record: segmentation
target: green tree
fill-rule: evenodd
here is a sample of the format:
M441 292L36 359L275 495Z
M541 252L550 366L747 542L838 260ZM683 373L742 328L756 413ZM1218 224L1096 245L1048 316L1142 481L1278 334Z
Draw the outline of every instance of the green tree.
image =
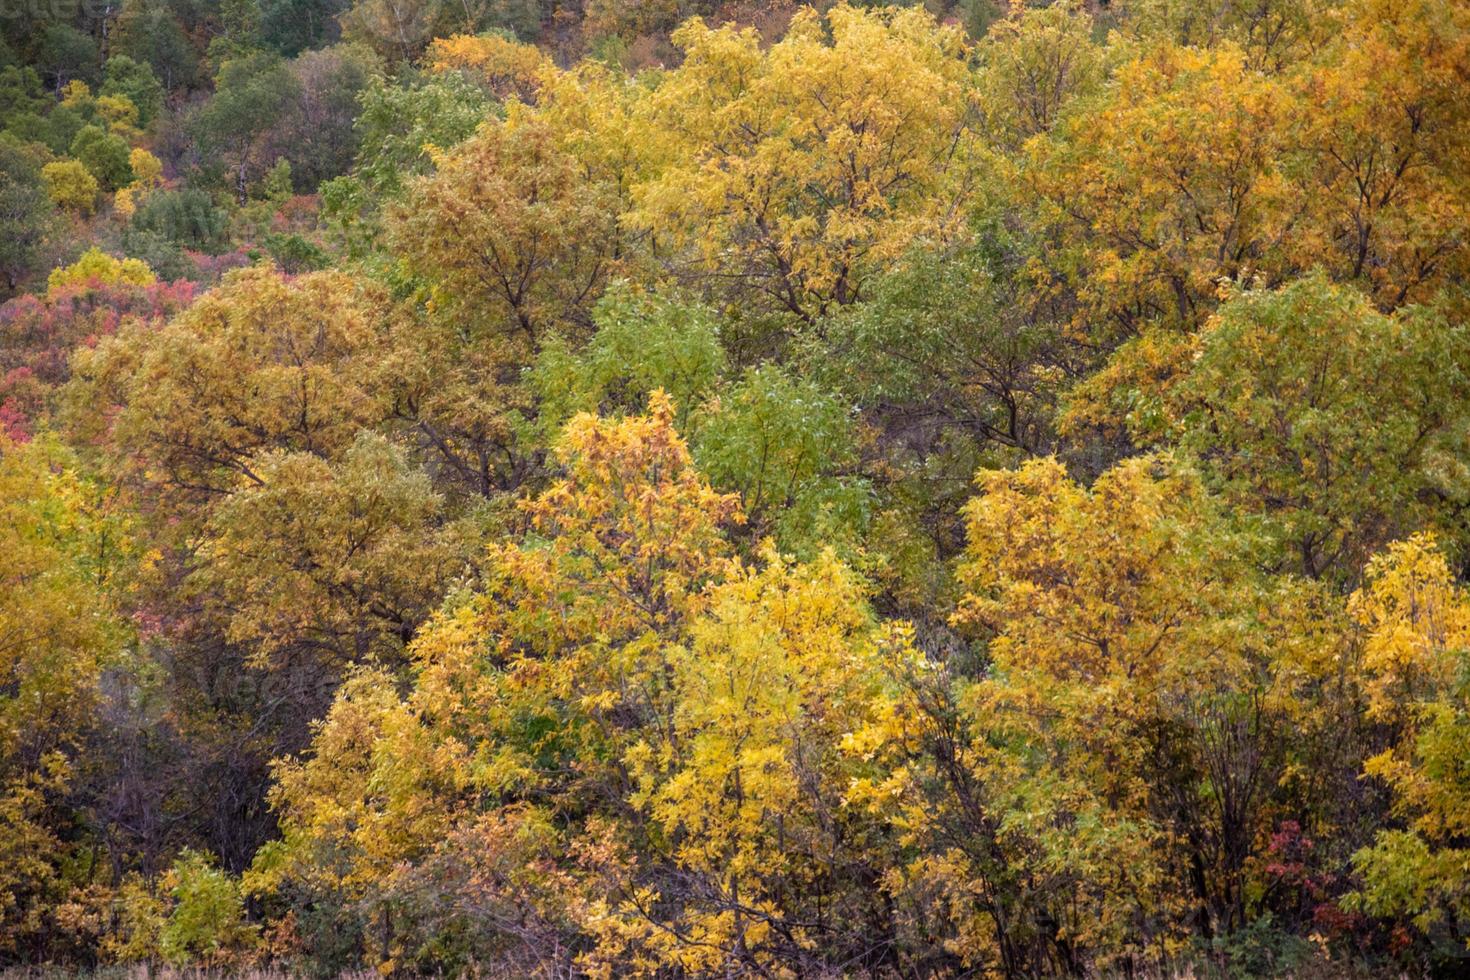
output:
M369 49L359 46L340 45L299 55L288 65L300 88L300 99L272 131L271 140L283 157L290 160L298 187L313 190L324 180L348 173L358 152L358 130L355 125L361 95L379 68L378 58Z
M691 412L708 396L727 369L727 356L720 339L720 321L714 310L703 305L639 290L626 281L613 282L592 311L597 330L583 348L574 350L569 340L552 336L539 355L531 379L540 399L539 418L543 427L555 432L578 411L609 415L618 410L637 413L646 409L648 395L661 389L673 397L679 428L687 430Z
M165 91L149 64L139 62L124 54L116 54L109 58L104 67L104 79L98 94L126 97L138 110L138 126L146 127L157 117L163 108Z
M1463 496L1458 475L1470 449L1470 335L1455 312L1432 308L1405 308L1388 315L1378 312L1354 286L1332 286L1320 273L1277 290L1236 290L1201 334L1188 372L1169 398L1166 412L1178 420L1175 430L1180 444L1201 459L1206 476L1243 512L1259 512L1280 541L1281 559L1304 574L1352 581L1370 556L1392 540L1428 526L1459 537ZM1144 402L1134 409L1141 421L1150 415Z
M90 35L66 23L52 21L41 27L36 52L36 63L51 81L54 88L60 90L70 81L77 79L95 81L100 59L97 44Z
M4 279L7 295L15 292L38 269L54 213L46 182L42 178L41 160L30 149L7 136L0 136L0 274Z
M236 53L222 62L215 77L215 93L193 119L191 128L207 160L223 167L233 185L237 202L243 206L247 201L249 187L272 161L266 148L266 137L300 99L301 84L278 56L263 52Z
M199 55L168 0L125 0L113 28L111 54L126 56L141 64L148 64L166 92L191 87L199 82Z
M306 51L321 48L335 39L338 32L337 18L350 6L345 0L263 0L260 4L260 37L263 43L285 57L294 57Z
M807 556L827 546L852 546L863 533L868 515L868 485L855 474L858 457L855 421L850 407L812 382L797 378L775 365L753 369L702 405L693 423L695 458L715 486L737 492L755 533L772 531L783 548Z
M229 243L228 216L206 191L195 188L184 188L151 192L134 213L130 223L130 230L152 235L174 245L212 255L222 252Z
M95 125L88 125L81 130L72 141L69 150L70 155L82 163L96 180L102 191L113 192L134 180L130 160L130 148L126 140Z

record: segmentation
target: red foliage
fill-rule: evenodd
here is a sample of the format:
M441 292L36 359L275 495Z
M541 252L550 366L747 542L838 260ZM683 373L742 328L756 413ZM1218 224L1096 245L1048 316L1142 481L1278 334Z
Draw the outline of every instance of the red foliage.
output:
M41 295L23 295L0 305L0 430L19 442L31 437L36 419L44 412L50 392L68 379L70 355L78 346L94 346L100 338L115 332L125 319L134 318L147 322L161 322L188 306L195 294L195 284L186 281L140 286L128 284L107 284L94 280L85 284L62 287Z
M234 250L214 256L199 252L185 250L185 255L195 269L190 279L196 283L210 285L218 282L226 272L251 265L250 252L243 246Z

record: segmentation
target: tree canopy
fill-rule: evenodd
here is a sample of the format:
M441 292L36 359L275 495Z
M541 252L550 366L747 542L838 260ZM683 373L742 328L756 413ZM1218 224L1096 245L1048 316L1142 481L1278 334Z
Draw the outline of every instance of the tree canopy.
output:
M124 0L110 4L36 4L0 30L0 974L590 978L1450 977L1470 970L1470 4L1452 0L821 0L430 0Z

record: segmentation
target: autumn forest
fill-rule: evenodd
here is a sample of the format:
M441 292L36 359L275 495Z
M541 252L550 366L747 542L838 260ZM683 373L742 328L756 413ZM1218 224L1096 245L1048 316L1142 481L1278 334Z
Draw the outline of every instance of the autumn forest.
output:
M0 977L1019 978L1451 977L1470 974L1470 4L1457 0L938 0L903 4L758 0L30 0L0 5Z

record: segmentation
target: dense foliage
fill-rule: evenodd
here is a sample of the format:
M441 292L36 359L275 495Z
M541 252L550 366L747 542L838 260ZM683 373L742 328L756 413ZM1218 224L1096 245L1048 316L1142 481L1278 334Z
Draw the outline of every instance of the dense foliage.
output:
M1470 12L1460 0L1145 0L898 4L589 0L127 0L115 5L27 5L0 30L0 967L273 967L308 974L715 977L1458 975L1470 969Z

